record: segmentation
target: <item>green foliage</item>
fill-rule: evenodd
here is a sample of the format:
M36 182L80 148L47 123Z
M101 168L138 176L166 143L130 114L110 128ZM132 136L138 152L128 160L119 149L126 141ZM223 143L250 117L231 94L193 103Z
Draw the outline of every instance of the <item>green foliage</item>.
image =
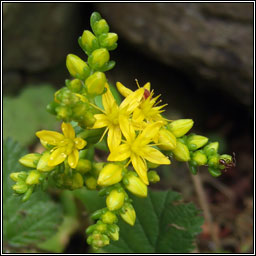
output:
M56 124L55 118L49 114L46 110L46 106L52 98L54 93L54 89L49 85L39 85L35 86L30 86L23 90L21 94L17 97L3 97L3 134L4 138L11 137L18 142L23 146L30 144L36 138L33 135L36 131L42 128L54 128Z
M178 193L171 191L149 191L149 194L147 198L139 198L132 195L133 205L136 211L136 221L134 227L128 226L125 222L120 222L120 237L119 241L113 242L108 246L104 248L104 251L114 253L188 253L194 248L193 244L196 236L201 230L200 226L203 224L203 218L199 215L200 213L192 203L186 204L178 202L181 198Z
M9 177L10 173L14 171L24 170L26 169L18 164L18 159L27 152L19 146L17 142L15 142L11 139L4 140L3 149L3 234L4 242L10 246L17 247L22 247L35 244L44 240L55 233L62 220L62 209L59 205L52 201L48 195L41 191L34 192L29 201L23 203L20 198L14 195L11 186L13 183Z

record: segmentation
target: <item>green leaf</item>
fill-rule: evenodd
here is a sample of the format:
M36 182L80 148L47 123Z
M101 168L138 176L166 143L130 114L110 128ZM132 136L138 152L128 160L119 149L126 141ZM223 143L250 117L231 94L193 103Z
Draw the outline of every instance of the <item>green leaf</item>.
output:
M200 213L192 203L185 204L178 201L182 198L178 193L171 191L149 191L148 198L138 198L131 196L133 200L133 205L136 211L136 224L132 227L122 221L119 221L120 231L120 238L118 242L113 242L108 246L102 249L106 252L113 253L187 253L192 251L194 247L195 236L201 231L200 225L201 226L203 222L203 218L199 215Z
M39 85L27 87L18 97L3 97L3 132L4 138L11 137L19 142L23 146L27 145L33 142L36 138L34 133L40 129L53 129L56 125L56 121L55 117L49 114L46 110L46 105L52 100L54 93L54 89L49 85Z
M21 247L30 245L34 246L38 243L46 239L54 234L62 220L62 209L60 205L56 203L45 193L41 191L34 192L28 201L24 203L22 202L20 197L14 195L11 186L15 183L9 178L10 172L23 171L27 169L18 164L18 159L26 153L26 150L22 149L18 144L11 139L4 140L3 149L3 233L4 243L14 247Z

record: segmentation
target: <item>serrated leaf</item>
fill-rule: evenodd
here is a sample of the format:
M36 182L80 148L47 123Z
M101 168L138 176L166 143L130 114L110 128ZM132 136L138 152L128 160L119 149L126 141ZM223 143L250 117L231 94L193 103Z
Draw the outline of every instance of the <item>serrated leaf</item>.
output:
M19 142L23 146L27 145L33 142L36 138L34 134L37 130L42 129L52 129L56 125L56 121L55 117L50 114L46 111L46 105L53 99L54 89L49 85L40 85L36 86L31 86L26 88L19 96L15 97L3 97L3 138L11 137Z
M117 253L187 253L193 251L195 237L201 230L200 226L203 224L203 218L199 215L200 213L192 203L186 204L179 202L181 198L178 193L171 191L149 191L148 198L138 198L131 196L133 200L133 205L136 211L136 224L132 227L121 221L119 221L120 231L120 237L119 241L113 242L108 246L102 249L106 252Z
M62 220L62 209L60 205L51 200L49 196L45 193L40 191L34 192L28 201L24 203L22 202L20 197L14 195L11 187L14 183L9 177L11 172L26 170L26 169L18 164L18 159L26 153L26 150L22 149L18 144L11 139L4 140L3 149L3 237L5 243L11 246L17 247L33 245L46 239L55 233Z

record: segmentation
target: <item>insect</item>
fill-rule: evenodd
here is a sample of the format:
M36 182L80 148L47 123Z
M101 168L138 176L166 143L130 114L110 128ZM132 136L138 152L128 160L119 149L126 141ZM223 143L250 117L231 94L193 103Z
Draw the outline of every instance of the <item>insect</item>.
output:
M221 165L225 166L224 172L225 170L225 172L229 169L236 167L236 162L235 153L233 152L232 160L224 159L220 159L219 162Z

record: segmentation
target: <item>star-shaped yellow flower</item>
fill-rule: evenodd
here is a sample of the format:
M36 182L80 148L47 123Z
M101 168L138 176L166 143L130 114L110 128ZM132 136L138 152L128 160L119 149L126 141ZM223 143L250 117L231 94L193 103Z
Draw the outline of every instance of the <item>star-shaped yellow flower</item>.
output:
M75 132L71 124L62 122L61 127L63 134L53 131L43 130L36 132L36 136L40 139L42 143L47 143L47 144L55 146L51 151L51 154L47 164L50 166L55 166L65 161L66 157L71 168L76 168L79 158L79 150L83 149L86 146L87 142L81 138L75 138Z
M114 150L121 143L122 133L120 127L120 119L128 119L132 112L137 108L140 103L142 97L145 89L141 88L132 93L123 100L119 107L118 106L110 90L109 86L107 86L107 91L102 97L102 101L104 110L98 109L103 113L94 115L96 121L92 129L107 127L104 132L102 138L108 131L108 136L107 141L110 151Z
M138 174L141 179L145 184L149 184L147 174L147 167L146 160L153 163L160 164L171 164L170 160L160 152L160 151L153 147L155 145L150 144L153 140L162 125L162 122L155 122L151 124L148 124L146 128L140 133L136 136L135 131L129 120L121 118L120 123L122 131L126 139L124 143L114 148L108 157L108 161L123 161L129 158L135 170Z

